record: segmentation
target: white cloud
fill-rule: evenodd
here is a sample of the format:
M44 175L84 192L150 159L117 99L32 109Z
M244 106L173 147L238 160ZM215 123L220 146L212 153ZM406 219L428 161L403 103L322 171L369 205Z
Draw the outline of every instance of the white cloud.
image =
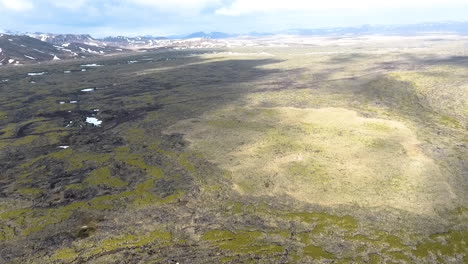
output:
M28 10L33 8L33 5L31 1L25 0L0 0L0 6L4 7L4 8L16 11L23 11Z
M175 11L186 10L199 11L205 8L217 5L222 1L220 0L126 0L127 2L142 5L153 7L160 10L167 11Z
M89 0L60 0L58 1L50 1L54 6L69 9L76 10L82 7L86 4L88 4Z
M384 8L400 8L423 7L431 7L438 6L443 7L467 4L466 0L394 0L390 1L386 0L326 0L322 1L304 0L234 0L230 5L217 9L215 14L226 15L230 15L234 16L259 12L284 11L301 11L325 9L361 9Z

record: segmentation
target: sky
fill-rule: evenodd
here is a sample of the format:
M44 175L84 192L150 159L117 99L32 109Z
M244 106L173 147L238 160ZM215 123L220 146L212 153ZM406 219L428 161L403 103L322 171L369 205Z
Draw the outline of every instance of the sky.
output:
M123 35L131 36L146 35L163 36L194 33L199 31L210 32L218 31L229 33L272 32L300 28L313 28L355 26L366 24L410 24L426 22L455 21L468 21L468 0L299 0L0 0L0 30L8 30L24 32L77 33L88 33L96 37Z

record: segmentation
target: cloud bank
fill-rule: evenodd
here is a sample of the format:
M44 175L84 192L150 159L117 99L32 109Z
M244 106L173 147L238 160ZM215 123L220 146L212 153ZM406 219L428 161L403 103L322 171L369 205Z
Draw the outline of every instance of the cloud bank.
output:
M468 20L468 1L462 0L330 0L323 1L304 0L0 0L0 26L4 29L33 32L90 33L97 35L111 35L126 34L135 35L154 34L158 35L183 34L198 31L222 31L230 33L244 33L254 31L273 31L294 28L313 28L320 27L353 26L364 24L397 24L427 22L435 22L445 20Z

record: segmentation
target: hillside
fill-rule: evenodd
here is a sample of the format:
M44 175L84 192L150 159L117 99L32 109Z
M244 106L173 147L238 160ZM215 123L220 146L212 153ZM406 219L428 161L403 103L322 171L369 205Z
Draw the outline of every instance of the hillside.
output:
M63 43L60 41L65 40L69 41L73 40L69 38L60 40L56 39L53 42L54 44L47 42L25 35L16 35L0 34L0 66L12 65L33 64L47 61L94 57L94 56L124 52L125 50L118 47L108 46L105 44L97 44L92 42L80 43L82 42Z
M155 50L118 56L102 56L37 65L0 68L0 263L362 263L467 263L468 215L467 163L468 59L463 53L468 41L462 37L445 36L435 40L431 37L309 38L294 42L289 38L257 41L255 46L237 46L220 49Z

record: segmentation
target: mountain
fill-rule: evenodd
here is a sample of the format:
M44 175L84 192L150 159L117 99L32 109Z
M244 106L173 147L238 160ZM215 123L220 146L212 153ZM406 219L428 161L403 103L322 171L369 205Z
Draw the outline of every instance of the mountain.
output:
M208 33L202 32L195 32L197 33L193 33L182 38L186 39L197 38L216 39L220 39L229 38L237 36L237 35L230 34L221 32L212 32Z
M445 33L450 33L464 35L468 35L468 22L439 22L437 23L425 23L402 25L363 25L359 27L333 27L327 28L305 29L294 29L280 32L284 34L289 34L309 36L339 35L410 35L429 34L438 33L436 34Z
M110 45L121 46L152 46L157 45L159 41L167 40L167 38L163 37L144 36L138 37L115 36L110 36L99 40Z
M30 64L44 61L90 57L111 53L123 52L125 50L121 48L109 46L105 44L97 44L92 42L82 43L66 43L59 45L57 45L47 42L25 35L18 35L0 34L0 65L9 65ZM72 39L71 35L63 35L69 38L56 38L55 41Z
M23 64L36 63L41 61L45 61L72 58L78 55L56 48L52 44L38 40L28 36L0 34L0 65L17 64Z
M47 42L54 44L58 44L60 45L66 43L93 43L97 41L88 34L61 34L39 33L34 33L32 34L28 34L28 36Z
M287 34L305 36L325 36L348 35L409 35L451 33L453 34L468 35L468 22L437 22L435 23L403 24L404 25L364 25L356 27L331 27L327 28L293 29L276 32L264 32L260 33L256 32L251 32L243 36L260 37L269 36L277 34ZM217 32L206 33L202 32L198 32L185 36L175 36L171 38L189 39L193 38L220 39L231 38L240 36L240 35Z

